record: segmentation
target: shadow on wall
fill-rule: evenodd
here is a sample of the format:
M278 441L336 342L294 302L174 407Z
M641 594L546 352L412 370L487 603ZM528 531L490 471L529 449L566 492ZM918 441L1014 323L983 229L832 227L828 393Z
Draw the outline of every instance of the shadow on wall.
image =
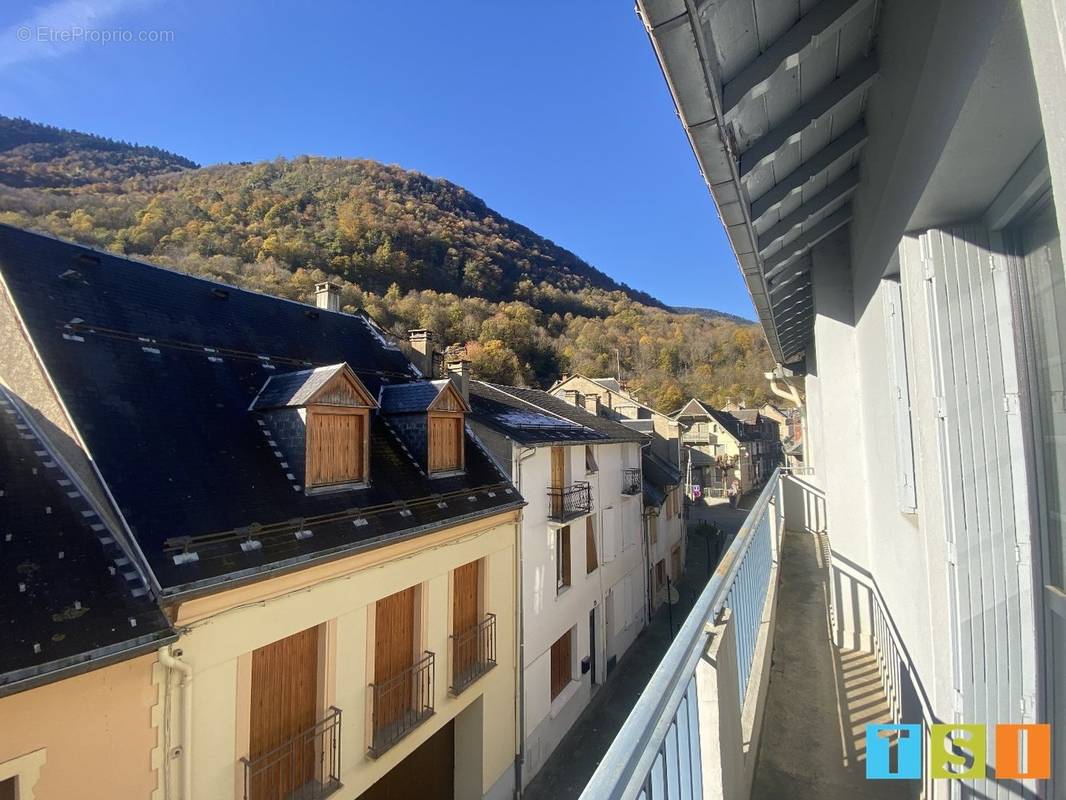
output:
M810 533L825 533L826 527L825 494L819 488L795 475L783 475L782 480L786 526L790 529Z

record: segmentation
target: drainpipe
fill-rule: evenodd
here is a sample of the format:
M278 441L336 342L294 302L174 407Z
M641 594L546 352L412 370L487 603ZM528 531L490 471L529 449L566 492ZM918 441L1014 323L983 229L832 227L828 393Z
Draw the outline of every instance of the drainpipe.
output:
M642 489L643 477L643 452L645 448L651 446L651 440L641 444L638 456L641 484L642 549L644 554L644 565L645 599L644 609L645 613L645 628L650 622L652 617L653 587L650 574L651 570L651 556L650 549L651 545L648 534L648 522L643 505L643 493Z
M524 645L524 585L523 517L525 512L520 512L516 548L516 595L515 602L517 622L517 653L516 674L517 682L516 703L517 707L516 720L518 750L515 761L515 783L514 798L521 798L523 789L523 771L525 751ZM535 454L536 448L517 449L513 447L513 483L521 495L521 470L522 462Z
M777 371L764 373L764 377L769 381L771 391L777 396L791 403L798 408L802 406L802 399L796 387L786 378L779 375ZM784 385L782 388L782 381Z
M178 659L182 656L182 649L176 649L171 652L171 645L159 650L159 661L164 667L181 673L180 687L182 699L181 722L181 737L182 783L180 797L184 800L192 800L191 736L192 728L191 722L192 710L192 666ZM170 757L168 752L164 757ZM169 678L167 689L169 692Z

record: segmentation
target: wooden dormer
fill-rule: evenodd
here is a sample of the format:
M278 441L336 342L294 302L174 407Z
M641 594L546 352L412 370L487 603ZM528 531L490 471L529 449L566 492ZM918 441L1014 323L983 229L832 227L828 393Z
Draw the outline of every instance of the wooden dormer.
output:
M427 460L430 474L458 471L465 469L465 414L469 411L469 407L451 381L446 381L444 386L428 408L427 431Z
M273 376L268 380L251 406L251 410L267 413L277 418L273 424L279 431L277 438L292 460L299 454L298 463L302 463L303 485L307 490L364 486L369 478L371 410L377 407L377 402L346 363L325 367ZM303 440L293 429L297 419L302 423Z

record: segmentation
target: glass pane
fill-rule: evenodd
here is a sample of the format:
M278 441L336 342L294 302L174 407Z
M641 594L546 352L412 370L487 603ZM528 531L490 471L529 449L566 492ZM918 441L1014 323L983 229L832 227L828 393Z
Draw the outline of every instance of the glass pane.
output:
M1051 205L1024 226L1021 235L1032 320L1034 347L1033 369L1035 382L1031 387L1037 415L1037 458L1042 460L1041 509L1048 553L1045 581L1059 587L1066 587L1066 516L1064 510L1066 487L1066 392L1064 356L1066 352L1066 285L1059 235Z

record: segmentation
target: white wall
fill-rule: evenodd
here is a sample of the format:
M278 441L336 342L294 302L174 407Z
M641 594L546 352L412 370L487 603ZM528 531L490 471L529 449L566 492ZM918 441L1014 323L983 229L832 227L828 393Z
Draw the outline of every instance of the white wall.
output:
M639 443L595 445L594 452L598 470L586 474L584 445L567 446L568 482L589 481L593 503L592 517L597 531L598 569L586 574L586 518L571 520L571 587L556 592L556 530L561 526L548 520L547 488L550 482L551 447L537 447L532 452L515 447L515 458L528 454L513 471L519 490L528 503L523 513L522 530L526 757L523 773L524 783L533 777L591 697L592 674L581 672L581 662L590 655L589 612L597 608L597 630L596 679L604 682L608 658L622 655L645 624L644 613L633 614L628 621L619 618L616 605L606 608L610 591L620 592L628 575L630 587L637 586L637 600L644 606L643 554L641 544L641 495L622 495L622 469L639 466ZM550 695L550 650L553 643L569 629L574 629L572 651L574 682L553 702Z

